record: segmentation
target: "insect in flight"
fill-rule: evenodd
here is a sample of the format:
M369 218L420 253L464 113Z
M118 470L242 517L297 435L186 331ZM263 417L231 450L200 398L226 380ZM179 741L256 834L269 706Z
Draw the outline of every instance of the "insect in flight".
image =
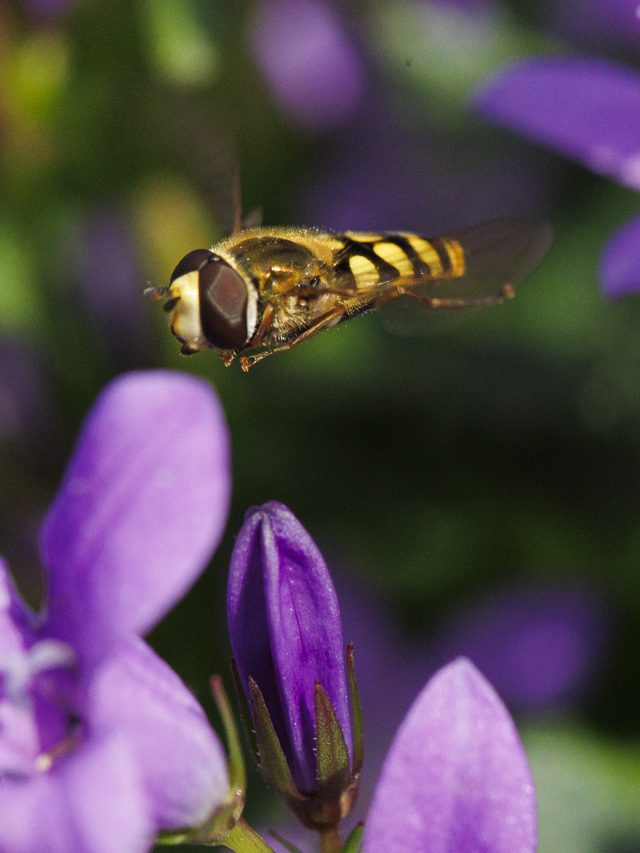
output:
M292 349L321 331L391 301L411 303L417 311L481 307L497 303L513 295L514 287L538 264L552 242L548 225L523 219L501 219L445 236L430 238L407 232L332 232L310 228L278 227L240 228L210 249L195 249L183 257L174 269L167 287L149 287L144 294L153 299L166 299L164 307L170 314L170 327L186 356L207 349L216 349L227 367L239 355L243 371L273 353Z

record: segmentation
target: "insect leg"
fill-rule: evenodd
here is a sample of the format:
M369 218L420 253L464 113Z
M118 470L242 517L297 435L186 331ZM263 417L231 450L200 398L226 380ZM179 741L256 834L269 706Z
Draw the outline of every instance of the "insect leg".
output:
M441 298L424 296L409 289L400 287L378 301L376 305L381 305L390 300L399 296L407 296L414 299L427 308L432 309L462 309L472 307L484 307L500 303L515 296L513 287L509 284L505 284L496 295L473 298Z
M267 304L265 308L257 328L249 343L249 346L256 346L260 345L271 328L275 314L274 308L271 304Z
M323 329L333 325L340 320L346 312L345 306L338 306L319 318L308 328L290 341L275 348L266 350L256 355L241 357L240 362L243 371L248 372L251 367L265 358L275 353L292 349L310 338Z
M233 350L229 351L219 350L218 354L225 367L229 367L237 356L237 351Z

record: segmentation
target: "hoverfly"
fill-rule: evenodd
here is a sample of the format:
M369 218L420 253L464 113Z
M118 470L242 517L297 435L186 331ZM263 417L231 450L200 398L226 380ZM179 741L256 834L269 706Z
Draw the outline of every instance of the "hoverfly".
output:
M480 307L495 304L513 296L514 288L538 263L549 249L551 238L549 226L521 219L502 219L446 236L431 238L408 232L332 232L310 228L278 227L241 228L209 249L195 249L183 257L174 269L167 287L148 288L144 294L155 299L166 298L164 309L170 313L170 327L186 356L213 347L227 366L239 355L243 372L269 355L296 347L320 331L395 300L411 301L417 311Z

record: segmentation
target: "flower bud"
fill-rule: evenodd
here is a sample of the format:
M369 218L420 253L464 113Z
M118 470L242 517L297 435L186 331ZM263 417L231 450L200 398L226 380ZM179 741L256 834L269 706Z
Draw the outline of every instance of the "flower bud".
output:
M361 724L351 651L345 667L341 621L336 594L324 560L313 540L286 507L274 501L248 511L232 555L228 594L229 629L237 675L248 704L256 737L255 745L264 779L286 800L306 825L318 829L334 825L349 812L354 800L361 760ZM350 695L354 721L352 729L349 701Z

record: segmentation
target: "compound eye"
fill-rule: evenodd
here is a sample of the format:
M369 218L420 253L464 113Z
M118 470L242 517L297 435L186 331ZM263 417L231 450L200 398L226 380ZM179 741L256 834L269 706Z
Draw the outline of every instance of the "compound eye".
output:
M214 255L212 260L199 271L199 295L201 327L206 338L214 346L221 349L240 349L246 344L248 336L247 309L248 299L247 288L241 276L220 258Z
M170 278L170 285L177 279L186 274L194 271L198 271L214 257L213 253L205 249L197 249L191 251L181 259L175 268Z

